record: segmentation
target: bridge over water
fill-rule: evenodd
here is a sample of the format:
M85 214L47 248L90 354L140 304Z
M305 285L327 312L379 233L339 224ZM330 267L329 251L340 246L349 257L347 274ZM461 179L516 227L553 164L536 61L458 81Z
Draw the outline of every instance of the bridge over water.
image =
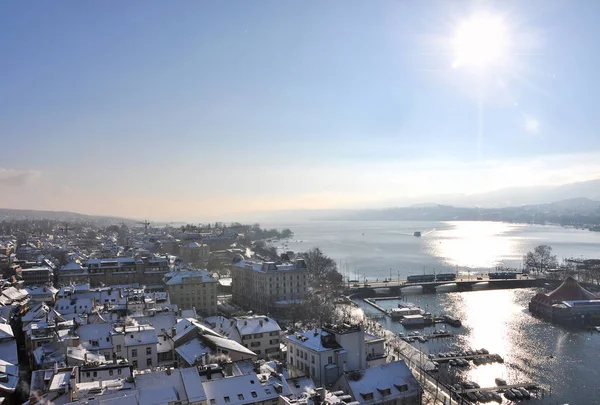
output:
M483 289L506 289L536 287L541 287L549 284L555 284L557 280L550 280L542 278L535 278L499 279L490 279L486 277L479 280L465 280L424 282L408 283L405 279L398 282L373 282L351 285L346 288L345 293L349 295L365 297L376 296L400 296L402 290L407 288L422 287L423 293L435 293L439 287L456 287L458 291L472 291L474 287L479 286ZM384 290L387 290L383 295Z

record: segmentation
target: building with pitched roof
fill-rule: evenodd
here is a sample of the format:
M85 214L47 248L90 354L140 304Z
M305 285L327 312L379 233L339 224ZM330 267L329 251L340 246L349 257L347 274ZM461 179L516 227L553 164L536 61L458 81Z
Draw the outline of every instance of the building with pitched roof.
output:
M598 296L582 287L573 277L567 277L561 285L550 293L538 293L532 299L529 304L529 309L532 314L557 324L574 327L583 327L596 326L600 325L600 300Z

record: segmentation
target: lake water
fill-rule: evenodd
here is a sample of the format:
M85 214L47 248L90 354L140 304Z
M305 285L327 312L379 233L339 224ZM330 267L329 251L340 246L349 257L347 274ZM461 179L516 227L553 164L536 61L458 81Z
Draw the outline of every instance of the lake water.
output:
M294 233L293 241L286 241L287 246L278 245L285 250L302 251L319 246L325 254L335 259L342 272L351 278L368 279L401 278L411 274L450 272L486 271L500 265L517 268L522 267L522 256L539 244L549 244L559 259L571 257L600 258L600 233L565 227L489 222L458 221L454 222L402 221L308 221L299 223L261 224L267 227L289 227ZM412 236L416 230L422 232L422 237Z
M496 377L504 378L509 384L528 382L540 384L546 388L544 398L528 401L532 404L600 404L600 366L600 333L583 331L571 331L533 317L528 313L527 306L536 289L517 289L462 292L450 292L426 295L410 294L403 298L435 314L451 314L462 321L463 326L459 328L445 327L455 333L456 337L431 340L425 343L414 343L424 353L436 353L449 351L486 348L491 353L500 354L506 362L476 366L472 364L467 368L443 368L443 372L455 383L465 380L476 381L481 387L494 387ZM409 334L399 322L385 318L379 321L387 330ZM385 308L396 308L399 300L382 300L377 303ZM376 313L376 309L360 300L355 300L366 313ZM424 329L415 329L427 334L432 332L434 328L428 327ZM443 328L438 324L437 329Z
M539 244L549 244L559 259L571 257L600 258L600 233L555 226L512 224L493 222L397 222L316 221L311 222L280 224L262 224L269 227L289 227L295 233L293 242L287 241L286 250L304 251L317 246L336 261L349 278L381 279L390 277L390 269L393 278L426 272L484 272L498 265L520 268L524 254ZM438 294L424 295L417 289L407 295L406 299L435 314L450 314L460 319L464 325L460 328L451 328L458 336L420 344L420 349L426 353L435 353L452 350L486 348L492 353L500 354L505 360L504 364L471 365L467 370L450 370L455 379L477 381L482 387L493 386L495 377L505 378L508 383L533 382L544 385L547 389L544 398L527 401L533 404L600 404L600 334L581 331L570 331L532 317L527 310L527 304L537 289L487 290L460 293L446 290L438 290ZM386 328L395 332L405 332L402 325L387 318L378 321ZM384 308L397 307L398 300L378 301ZM361 301L356 300L366 313L378 311ZM413 236L414 231L422 231L422 238Z

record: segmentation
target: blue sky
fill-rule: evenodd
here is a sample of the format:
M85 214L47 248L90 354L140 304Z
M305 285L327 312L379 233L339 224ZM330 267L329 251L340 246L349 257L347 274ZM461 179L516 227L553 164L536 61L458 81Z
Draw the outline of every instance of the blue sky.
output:
M597 1L441 2L429 1L176 2L140 1L0 3L0 75L0 129L5 151L0 167L0 183L9 191L0 198L0 207L54 209L162 219L185 219L249 210L382 206L442 193L473 193L506 187L564 183L600 177L600 115L596 113L599 90L600 52L597 46L600 5ZM483 68L453 67L453 37L462 22L483 13L503 20L510 43L501 62Z

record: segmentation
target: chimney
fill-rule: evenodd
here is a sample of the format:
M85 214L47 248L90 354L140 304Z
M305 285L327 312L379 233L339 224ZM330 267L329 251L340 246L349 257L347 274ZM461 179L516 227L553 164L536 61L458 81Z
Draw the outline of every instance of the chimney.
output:
M262 319L258 321L260 322L259 323L260 327L263 327L264 325L264 323Z
M87 351L84 355L84 364L87 364L88 360L88 356Z

